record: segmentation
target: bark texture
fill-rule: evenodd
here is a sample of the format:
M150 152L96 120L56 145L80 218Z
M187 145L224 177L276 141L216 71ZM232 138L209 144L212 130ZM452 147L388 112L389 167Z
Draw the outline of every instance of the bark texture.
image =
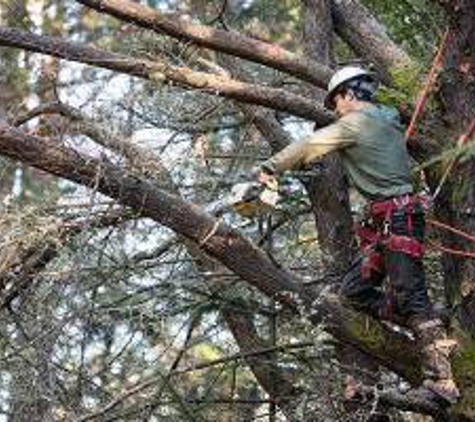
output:
M222 30L203 25L192 24L176 16L171 17L158 13L153 9L128 0L77 0L78 2L102 13L106 13L116 17L125 22L130 22L142 27L156 32L160 34L166 34L174 38L250 60L283 71L321 87L325 88L332 71L321 63L312 61L288 51L276 45L250 38L236 32Z
M69 42L57 37L35 35L10 28L0 28L0 46L19 48L34 52L51 55L55 57L90 65L150 80L159 83L174 83L188 88L197 89L214 95L218 95L246 103L259 105L271 108L312 120L322 125L328 124L332 119L332 115L315 102L302 96L291 93L283 89L277 89L254 84L245 83L223 76L195 71L188 68L170 66L168 63L159 60L153 61L138 59L101 50L77 43Z
M369 63L375 65L388 82L391 80L391 69L407 66L413 66L416 64L407 53L390 38L385 27L375 19L367 9L363 6L359 0L331 0L333 16L336 31L353 49L359 56Z
M464 133L475 120L475 2L468 0L440 1L449 18L450 44L445 56L444 69L439 95L443 108L443 119L451 134L450 139L456 140L458 136ZM448 184L447 189L441 194L440 205L451 205L447 208L439 207L439 214L443 215L451 225L462 228L469 233L475 233L475 162L473 158L458 164L451 175L452 182ZM473 338L475 331L475 299L475 264L473 260L460 260L450 256L445 256L446 284L453 289L457 289L461 298L460 311L462 326ZM454 420L475 420L475 391L473 386L467 386L463 391L464 399L454 416ZM449 238L448 241L473 252L473 243L456 241ZM466 362L465 371L475 371L475 366L473 358ZM467 355L474 350L473 341L468 341L463 351ZM456 284L458 274L462 274L460 285ZM459 271L454 273L454 268Z
M352 220L350 212L348 189L343 167L337 153L324 157L321 161L321 165L314 168L315 176L311 177L304 181L305 186L312 204L312 209L315 217L319 241L323 252L326 271L335 275L342 275L349 265L352 253L351 247L352 229ZM331 2L327 0L304 0L302 4L302 12L304 24L304 47L308 56L329 66L332 66L334 28L331 12Z

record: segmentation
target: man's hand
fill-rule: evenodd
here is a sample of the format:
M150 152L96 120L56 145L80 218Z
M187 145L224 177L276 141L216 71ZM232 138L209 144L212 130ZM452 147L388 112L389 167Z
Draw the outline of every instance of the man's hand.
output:
M261 170L258 175L258 182L268 188L272 190L277 190L278 186L278 182L275 176L266 172Z

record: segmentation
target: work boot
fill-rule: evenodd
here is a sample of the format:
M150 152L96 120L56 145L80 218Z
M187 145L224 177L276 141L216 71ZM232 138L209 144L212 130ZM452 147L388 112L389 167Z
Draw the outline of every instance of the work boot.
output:
M423 383L424 387L445 400L450 404L455 404L461 395L454 381L449 357L451 353L457 346L457 342L453 339L449 339L441 319L427 319L423 320L419 318L411 324L417 340L422 349L422 354L423 358L422 365L422 369L426 379Z

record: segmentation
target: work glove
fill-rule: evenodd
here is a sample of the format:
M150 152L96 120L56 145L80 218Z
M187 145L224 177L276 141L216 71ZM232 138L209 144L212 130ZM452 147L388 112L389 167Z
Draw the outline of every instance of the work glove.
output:
M251 218L263 213L271 212L276 206L279 199L278 193L279 187L276 177L260 170L252 172L252 176L253 181L241 183L234 185L231 191L231 198L230 202L236 212L244 217Z
M259 183L260 184L266 188L272 191L278 191L279 187L278 181L274 173L270 168L263 166L258 169L258 172L257 179Z

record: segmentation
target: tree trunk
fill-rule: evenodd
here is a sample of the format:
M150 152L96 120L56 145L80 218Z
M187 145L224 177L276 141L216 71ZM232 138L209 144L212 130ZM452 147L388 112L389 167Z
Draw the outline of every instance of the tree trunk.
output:
M455 142L458 136L462 135L475 120L475 3L470 0L442 1L438 2L445 8L449 20L450 44L444 59L444 71L438 96L442 106L442 120L447 128L448 138L444 139L446 148L455 146L446 142ZM472 357L475 349L472 338L475 333L475 302L474 298L475 284L475 261L446 256L444 260L445 278L452 297L461 296L460 314L462 327L467 331L467 338L461 351L463 358L455 369L467 372L475 372L475 365ZM445 217L448 224L461 228L469 233L475 233L475 162L472 158L463 163L456 163L450 180L438 201L438 215ZM463 390L463 399L452 411L454 421L475 421L475 391L473 385L467 385ZM455 243L456 247L474 250L473 244L456 240L447 235L445 239L447 246ZM460 285L456 280L460 275Z
M388 82L391 82L391 77L394 70L408 66L412 67L416 64L407 53L399 46L392 41L383 25L381 25L361 3L359 0L331 0L332 9L336 32L350 45L357 54L369 64L375 65L383 79Z
M317 175L304 182L311 201L316 223L319 242L322 249L326 272L341 276L349 266L352 254L351 242L352 236L352 220L349 203L348 188L341 162L337 154L331 154L322 160L322 168L314 168ZM304 0L302 6L302 15L304 23L304 40L305 50L308 56L315 60L330 66L333 54L333 24L330 11L330 2L326 0Z

